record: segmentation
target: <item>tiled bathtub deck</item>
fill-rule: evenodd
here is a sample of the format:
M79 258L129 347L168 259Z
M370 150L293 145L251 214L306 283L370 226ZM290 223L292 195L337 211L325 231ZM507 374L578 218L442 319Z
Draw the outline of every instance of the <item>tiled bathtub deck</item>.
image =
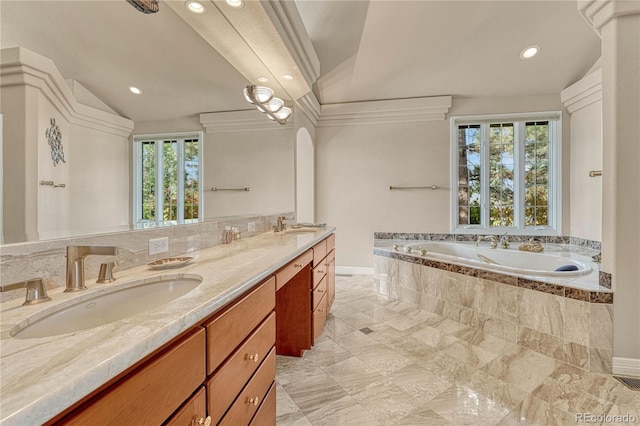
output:
M629 390L609 375L588 372L520 346L513 344L403 302L391 301L375 292L373 277L369 276L337 277L336 300L322 337L315 347L301 358L277 357L277 425L464 425L512 425L521 424L558 425L585 424L575 417L579 412L596 416L632 415L640 425L640 393ZM591 424L608 424L604 419Z

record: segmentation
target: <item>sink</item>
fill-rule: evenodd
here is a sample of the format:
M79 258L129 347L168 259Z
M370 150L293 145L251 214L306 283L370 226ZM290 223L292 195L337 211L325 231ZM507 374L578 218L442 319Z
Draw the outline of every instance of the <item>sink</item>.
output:
M23 321L12 329L10 335L16 338L33 338L53 336L87 329L123 319L148 310L159 307L195 289L202 281L202 277L180 277L170 278L163 276L156 279L146 279L138 284L121 286L108 292L103 292L94 296L83 297L82 300L42 315L35 315Z

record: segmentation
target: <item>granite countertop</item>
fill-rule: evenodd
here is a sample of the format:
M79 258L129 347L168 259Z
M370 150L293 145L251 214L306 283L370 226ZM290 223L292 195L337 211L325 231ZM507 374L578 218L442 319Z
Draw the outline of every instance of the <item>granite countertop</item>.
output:
M286 234L270 232L187 254L194 257L193 261L178 269L154 270L144 266L113 272L117 279L114 284L97 284L92 280L87 282L88 291L76 293L63 293L63 288L51 289L48 294L54 301L30 306L21 306L23 300L14 300L2 303L0 314L0 422L3 426L40 424L55 416L183 332L204 319L272 274L297 256L334 232L335 228L328 227L310 233ZM10 331L18 324L33 315L73 302L76 298L106 290L109 286L138 283L158 277L202 277L202 283L192 291L160 307L118 321L81 331L43 338L21 339L10 337Z

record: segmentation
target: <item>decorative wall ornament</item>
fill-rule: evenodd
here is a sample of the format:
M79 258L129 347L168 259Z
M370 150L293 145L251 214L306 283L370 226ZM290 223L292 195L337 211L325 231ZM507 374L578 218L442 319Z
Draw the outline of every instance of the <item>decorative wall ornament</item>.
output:
M51 156L55 167L59 161L66 163L64 156L63 148L62 143L62 136L61 131L59 127L56 123L54 118L50 118L51 127L46 130L45 134L47 138L49 144L51 148Z

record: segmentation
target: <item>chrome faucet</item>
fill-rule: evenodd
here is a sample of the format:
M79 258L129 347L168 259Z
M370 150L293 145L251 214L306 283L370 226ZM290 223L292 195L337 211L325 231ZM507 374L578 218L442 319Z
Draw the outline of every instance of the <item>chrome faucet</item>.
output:
M25 281L0 286L0 291L4 292L22 288L26 288L26 295L24 305L29 305L49 301L52 299L47 295L46 288L41 278L36 278Z
M475 246L478 247L482 241L486 240L490 240L492 244L489 246L493 249L497 248L498 244L498 240L496 236L494 235L488 236L484 236L478 235Z
M67 246L67 258L66 281L66 287L64 292L72 292L84 290L87 288L84 284L84 259L90 255L102 255L113 256L117 255L117 247L113 246Z

